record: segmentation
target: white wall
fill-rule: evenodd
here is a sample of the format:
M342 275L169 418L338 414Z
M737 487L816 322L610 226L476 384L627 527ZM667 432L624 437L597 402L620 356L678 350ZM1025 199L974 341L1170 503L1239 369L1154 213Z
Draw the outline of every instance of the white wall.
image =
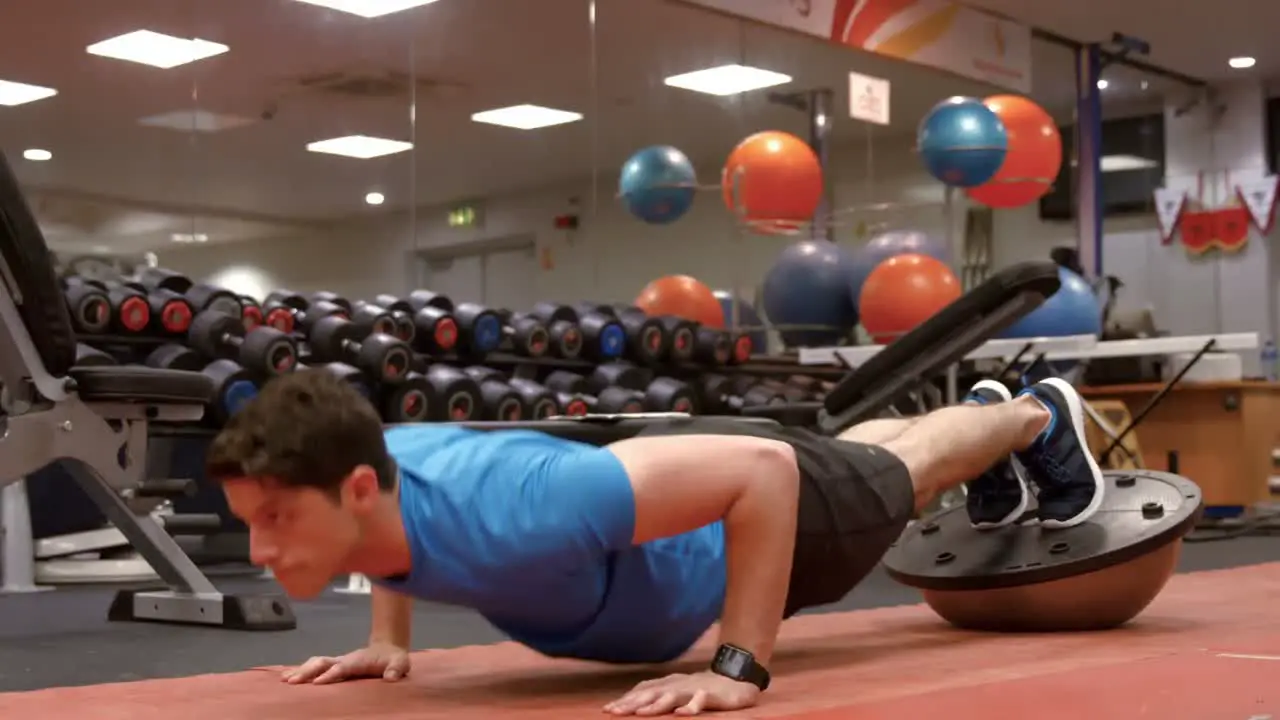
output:
M327 289L354 297L370 297L379 292L403 293L418 283L414 250L455 246L465 253L469 243L531 233L536 237L540 260L550 260L551 269L539 269L532 289L538 299L559 300L629 301L647 282L663 274L690 273L715 288L737 286L752 294L786 239L740 235L714 187L699 193L691 212L672 226L648 226L629 216L615 198L616 174L603 172L594 189L589 181L485 200L485 225L478 229L449 229L444 208L419 208L413 221L403 216L336 226L322 235L243 243L182 247L160 252L161 264L202 279L254 270L255 282L266 287L286 287L300 292ZM828 171L837 209L873 202L917 203L884 212L841 212L838 239L853 245L857 222L916 228L945 237L948 223L943 208L943 187L923 172L908 142L880 142L870 149L865 146L833 147ZM993 254L996 267L1027 259L1047 259L1051 246L1075 243L1076 229L1072 223L1041 223L1035 205L995 213ZM1108 221L1107 233L1154 229L1154 217L1140 216ZM570 233L553 229L553 216L576 211L583 217L580 229ZM722 158L697 163L702 184L717 182ZM964 215L962 201L951 215L956 242L963 231Z

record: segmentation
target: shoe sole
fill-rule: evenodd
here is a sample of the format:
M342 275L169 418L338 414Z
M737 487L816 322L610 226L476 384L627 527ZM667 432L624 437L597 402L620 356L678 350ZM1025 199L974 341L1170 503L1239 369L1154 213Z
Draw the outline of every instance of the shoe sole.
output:
M972 528L980 530L989 530L1007 526L1013 523L1025 513L1029 505L1030 491L1024 475L1016 461L1010 458L1013 470L1021 489L1021 498L1017 508L1000 520L995 522L970 523ZM1000 395L1005 402L1011 401L1013 396L1004 384L991 380L982 380L971 387L970 392L980 389L985 389Z
M1068 403L1073 430L1076 434L1077 441L1084 453L1095 484L1095 492L1090 502L1083 510L1067 520L1041 519L1040 523L1044 528L1057 529L1073 527L1089 520L1100 508L1104 498L1105 482L1100 468L1097 464L1087 444L1085 431L1083 402L1078 392L1070 383L1060 378L1050 378L1042 381L1058 390Z

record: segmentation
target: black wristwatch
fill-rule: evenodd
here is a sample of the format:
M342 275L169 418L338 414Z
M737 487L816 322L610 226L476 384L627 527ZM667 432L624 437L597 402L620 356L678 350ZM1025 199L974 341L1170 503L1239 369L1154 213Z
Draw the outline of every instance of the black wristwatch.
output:
M722 644L717 650L711 664L711 670L715 673L737 681L751 683L763 691L769 687L770 681L770 675L767 669L757 662L755 658L750 652L730 644Z

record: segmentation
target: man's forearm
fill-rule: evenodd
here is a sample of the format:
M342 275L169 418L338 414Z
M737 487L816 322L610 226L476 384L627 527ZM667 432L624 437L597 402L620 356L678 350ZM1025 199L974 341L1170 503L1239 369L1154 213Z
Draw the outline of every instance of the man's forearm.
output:
M784 457L775 462L760 465L758 477L754 479L725 516L727 564L727 586L720 631L720 642L735 645L751 652L761 664L767 664L771 658L785 607L795 539L799 485L799 473L793 457Z
M412 598L388 589L374 585L371 592L372 625L369 644L390 644L407 650L410 646L411 640L412 610Z

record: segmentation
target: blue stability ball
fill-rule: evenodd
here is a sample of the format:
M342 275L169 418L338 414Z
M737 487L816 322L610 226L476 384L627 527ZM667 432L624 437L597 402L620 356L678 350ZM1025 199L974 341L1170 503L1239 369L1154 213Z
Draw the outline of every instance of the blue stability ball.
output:
M923 119L918 129L917 143L919 152L929 173L942 182L954 186L967 188L982 185L992 178L1000 168L1007 154L1008 138L1006 129L998 116L978 99L958 96L943 101L934 107Z
M665 224L673 222L683 216L692 205L696 188L696 174L691 162L683 152L671 146L659 145L645 148L632 155L623 165L619 182L619 193L633 215L646 223Z
M1064 268L1058 268L1061 285L1060 289L1038 308L1001 333L1002 338L1060 337L1078 335L1100 335L1102 331L1101 305L1092 287L1080 276Z
M737 306L738 319L737 326L747 328L762 328L764 324L753 305L739 296ZM733 318L733 296L728 290L717 290L713 292L722 307L724 318L724 326L727 330L732 326ZM764 354L767 349L767 335L763 329L745 331L751 339L754 354Z
M929 256L949 265L951 264L949 249L944 241L921 231L913 230L897 230L879 234L853 252L853 266L850 273L850 291L855 307L864 283L872 271L883 261L898 255L911 253Z
M795 330L780 330L781 337L788 347L807 347L837 345L846 341L858 318L849 290L849 274L853 265L851 256L836 244L825 240L800 241L787 247L779 256L764 278L763 289L763 308L771 324L821 326L829 329Z

